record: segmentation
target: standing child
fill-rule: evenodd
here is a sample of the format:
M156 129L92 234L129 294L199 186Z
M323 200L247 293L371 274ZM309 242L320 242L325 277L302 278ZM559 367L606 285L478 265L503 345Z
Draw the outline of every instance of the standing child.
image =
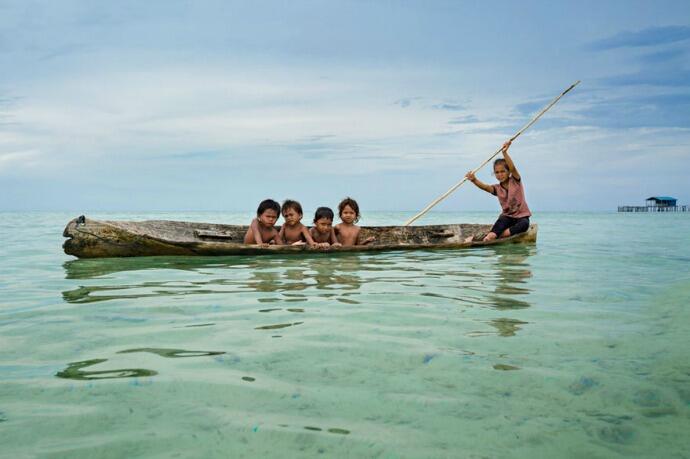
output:
M357 202L349 197L347 197L340 202L338 207L339 211L339 215L342 222L335 226L335 232L340 243L344 246L364 245L374 241L375 237L370 237L362 241L359 240L360 227L356 225L360 217L359 208Z
M336 237L332 224L334 216L333 212L330 208L324 207L320 207L315 211L314 223L314 227L311 228L310 233L313 239L318 246L324 248L341 246Z
M275 201L271 199L266 199L260 203L257 212L257 217L253 219L247 232L244 238L244 244L255 244L264 246L270 244L283 244L279 234L274 226L277 220L280 210L280 205Z
M301 204L296 201L289 199L283 202L281 210L282 215L285 221L279 233L280 238L285 244L292 245L299 245L307 243L310 246L314 247L316 244L312 238L308 228L301 223L303 215Z
M529 227L529 218L531 214L525 199L523 186L521 178L508 152L512 141L506 141L502 148L504 158L495 160L494 165L494 174L498 180L499 184L489 185L484 183L477 179L471 171L466 174L467 178L479 188L498 197L502 212L490 231L482 240L489 241L502 237L506 237L527 231ZM470 237L465 241L471 241Z

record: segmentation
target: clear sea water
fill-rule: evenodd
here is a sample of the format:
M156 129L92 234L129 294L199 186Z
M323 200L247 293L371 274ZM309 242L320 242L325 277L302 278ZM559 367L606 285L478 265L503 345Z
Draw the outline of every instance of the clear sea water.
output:
M284 257L158 258L78 260L61 252L62 230L72 213L0 213L0 457L358 457L492 457L690 457L690 214L543 213L533 219L540 227L538 244L450 251ZM92 213L88 217L104 219L175 219L246 224L251 214L202 213L134 214ZM421 223L493 222L495 213L435 213ZM411 214L370 212L363 224L400 224Z

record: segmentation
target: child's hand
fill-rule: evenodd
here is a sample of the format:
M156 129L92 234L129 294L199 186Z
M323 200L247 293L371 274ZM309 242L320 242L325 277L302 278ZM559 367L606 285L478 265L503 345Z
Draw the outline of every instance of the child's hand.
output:
M505 153L509 148L511 146L512 142L511 140L507 140L503 145L501 150Z
M469 181L474 182L476 179L475 175L473 171L468 171L465 176Z
M338 242L337 242L333 244L332 243L331 247L342 247L342 244Z
M330 246L331 245L327 242L323 242L325 243L320 243L319 242L318 247L323 248L329 248Z
M375 241L375 237L371 236L367 238L362 242L362 245L365 245Z

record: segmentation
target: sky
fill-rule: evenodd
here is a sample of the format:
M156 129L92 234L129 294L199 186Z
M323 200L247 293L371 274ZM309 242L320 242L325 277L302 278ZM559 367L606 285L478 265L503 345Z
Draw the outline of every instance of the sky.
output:
M484 161L552 99L577 80L582 82L514 143L510 151L523 180L531 211L615 211L617 205L642 205L649 195L668 195L690 205L690 1L475 2L467 1L95 1L0 1L0 211L248 211L264 198L298 199L307 210L322 205L335 207L343 196L356 197L362 210L419 210ZM466 183L435 209L443 211L499 210L496 198ZM477 173L484 182L494 182L489 166Z

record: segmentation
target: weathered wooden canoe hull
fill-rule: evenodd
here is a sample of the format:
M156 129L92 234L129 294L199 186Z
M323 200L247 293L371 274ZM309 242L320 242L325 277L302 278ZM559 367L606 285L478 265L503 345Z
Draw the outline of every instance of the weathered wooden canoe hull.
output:
M62 235L67 238L63 245L65 253L81 258L125 257L170 255L197 256L232 255L303 254L327 251L348 252L366 252L431 249L460 249L479 246L512 243L536 243L537 225L532 225L527 232L510 237L489 242L463 242L466 237L488 232L491 226L478 224L461 224L418 226L394 226L362 227L361 232L363 237L375 236L375 242L366 246L345 247L325 249L314 249L304 246L276 246L262 247L242 244L248 226L159 220L137 222L121 221L98 221L80 217L69 222Z

